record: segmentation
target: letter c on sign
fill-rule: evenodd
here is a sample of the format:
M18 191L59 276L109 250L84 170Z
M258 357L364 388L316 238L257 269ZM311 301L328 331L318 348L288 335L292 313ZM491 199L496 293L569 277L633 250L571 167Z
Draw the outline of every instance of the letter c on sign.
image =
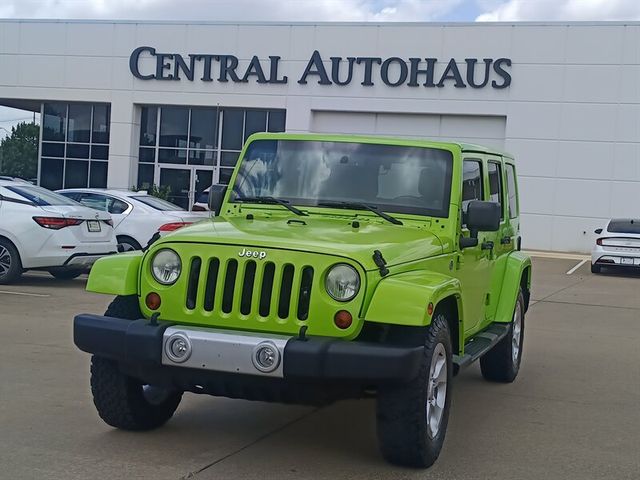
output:
M153 56L155 56L156 51L153 47L143 46L135 49L132 53L129 60L129 65L131 73L137 78L144 80L155 79L155 74L143 75L141 74L138 67L139 59L141 53L147 51Z

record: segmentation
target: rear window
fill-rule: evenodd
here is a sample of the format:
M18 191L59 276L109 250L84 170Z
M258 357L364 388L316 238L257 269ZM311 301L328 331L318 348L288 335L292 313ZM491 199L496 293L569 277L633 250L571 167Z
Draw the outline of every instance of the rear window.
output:
M130 197L148 206L160 211L186 211L181 207L171 203L162 199L148 195L142 196L134 196Z
M5 185L6 189L26 199L39 206L76 206L79 204L64 196L41 187L30 185L13 185L9 186Z
M612 219L607 227L607 231L613 233L621 233L636 234L640 234L640 219Z

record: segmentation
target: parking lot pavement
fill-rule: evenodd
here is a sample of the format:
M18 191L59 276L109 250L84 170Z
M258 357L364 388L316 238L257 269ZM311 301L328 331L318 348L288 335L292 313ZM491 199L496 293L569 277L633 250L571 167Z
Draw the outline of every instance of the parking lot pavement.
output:
M319 409L186 395L174 418L163 429L146 433L119 432L106 426L97 417L91 401L88 384L88 356L72 346L71 319L78 312L103 312L110 298L84 292L84 279L62 282L42 274L27 274L19 284L0 287L0 476L5 479L215 479L441 479L514 479L637 479L640 468L640 349L640 276L591 275L587 263L568 276L576 260L536 259L531 307L527 315L523 364L517 381L509 386L483 382L477 364L462 372L455 380L452 412L445 446L438 462L426 472L389 466L377 455L373 400L350 401Z

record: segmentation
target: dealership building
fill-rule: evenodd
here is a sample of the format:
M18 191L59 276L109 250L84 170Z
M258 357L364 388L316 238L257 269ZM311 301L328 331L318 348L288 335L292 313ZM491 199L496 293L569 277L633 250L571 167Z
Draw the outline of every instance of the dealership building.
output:
M428 23L385 24L363 23L209 23L0 20L0 104L41 113L38 182L47 188L80 187L128 188L169 185L173 201L187 207L211 183L227 183L244 140L253 132L274 131L367 134L464 141L497 147L515 155L518 165L523 244L526 248L565 251L588 251L593 240L593 230L611 216L640 217L640 23L597 22L593 23L442 24Z

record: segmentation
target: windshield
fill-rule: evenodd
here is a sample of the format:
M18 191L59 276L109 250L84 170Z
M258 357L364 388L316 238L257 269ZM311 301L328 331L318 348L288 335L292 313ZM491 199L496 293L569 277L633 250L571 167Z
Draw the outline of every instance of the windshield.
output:
M64 196L41 187L30 185L14 185L8 186L4 185L6 189L21 196L39 206L78 206L78 203Z
M181 207L159 198L148 195L142 195L140 196L132 196L131 198L143 203L148 206L160 211L183 211L185 210Z
M279 140L258 140L251 143L242 162L232 192L231 201L245 197L275 197L298 205L315 206L324 201L338 201L370 205L384 211L448 217L452 169L452 153L446 150L431 148L344 142Z

